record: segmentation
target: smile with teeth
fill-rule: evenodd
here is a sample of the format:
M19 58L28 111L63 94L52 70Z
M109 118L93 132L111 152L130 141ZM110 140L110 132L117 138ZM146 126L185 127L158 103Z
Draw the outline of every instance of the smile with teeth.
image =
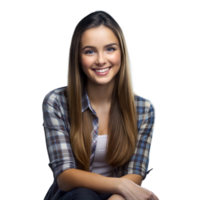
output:
M94 68L94 71L101 73L108 71L110 68L111 67L101 70L95 70Z

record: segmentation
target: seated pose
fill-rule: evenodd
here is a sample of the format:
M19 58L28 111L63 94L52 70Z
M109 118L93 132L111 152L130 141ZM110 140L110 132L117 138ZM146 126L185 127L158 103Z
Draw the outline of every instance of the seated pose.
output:
M101 11L96 11L83 18L76 27L72 37L69 59L68 74L68 85L52 90L44 97L43 106L44 129L48 154L50 161L49 165L54 174L54 181L46 195L45 200L124 200L159 200L154 193L142 187L141 184L150 170L148 172L149 155L152 137L154 121L154 107L150 101L139 96L133 92L132 87L127 47L123 33L119 25L108 13Z

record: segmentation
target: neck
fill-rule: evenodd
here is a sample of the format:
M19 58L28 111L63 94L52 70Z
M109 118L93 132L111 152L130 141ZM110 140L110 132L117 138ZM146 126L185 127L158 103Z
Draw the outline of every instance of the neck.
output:
M86 86L87 92L90 102L92 106L92 107L107 106L111 104L112 94L112 93L114 86L114 78L110 83L102 85L93 83L88 80Z

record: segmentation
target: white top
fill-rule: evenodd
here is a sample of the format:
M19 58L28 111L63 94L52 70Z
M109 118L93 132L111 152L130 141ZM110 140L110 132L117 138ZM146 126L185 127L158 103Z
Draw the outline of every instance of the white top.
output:
M96 152L95 150L95 155L93 163L93 167L92 172L95 173L101 174L101 175L109 177L113 177L113 172L114 168L109 165L109 164L105 162L105 157L107 141L107 135L98 135L97 141Z

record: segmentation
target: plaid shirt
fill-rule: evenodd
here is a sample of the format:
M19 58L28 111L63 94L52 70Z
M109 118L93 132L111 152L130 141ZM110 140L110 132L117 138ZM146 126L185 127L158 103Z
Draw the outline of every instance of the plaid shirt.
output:
M56 200L60 198L65 192L61 191L59 188L56 180L59 174L66 170L70 168L77 168L70 142L70 137L69 135L70 131L69 114L66 92L66 87L62 87L53 90L48 93L45 97L42 104L44 124L43 125L45 133L46 143L48 154L50 161L49 165L53 173L54 177L54 181L46 195L44 200ZM152 137L154 122L154 108L149 100L143 98L137 95L134 95L137 113L137 117L138 137L137 145L134 153L131 159L125 166L121 167L116 167L114 170L114 177L119 177L123 176L127 174L138 174L142 176L144 181L146 176L151 170L147 171L148 167L149 159L149 155ZM94 159L98 133L98 126L99 128L98 119L96 113L92 107L89 100L86 89L84 89L82 95L82 112L84 112L88 107L95 116L93 120L92 142L90 164L90 172L92 171L93 161Z

